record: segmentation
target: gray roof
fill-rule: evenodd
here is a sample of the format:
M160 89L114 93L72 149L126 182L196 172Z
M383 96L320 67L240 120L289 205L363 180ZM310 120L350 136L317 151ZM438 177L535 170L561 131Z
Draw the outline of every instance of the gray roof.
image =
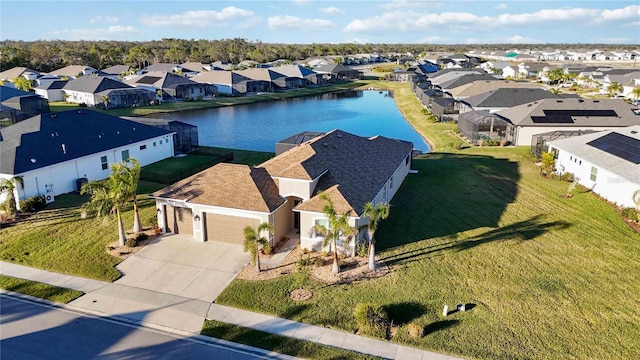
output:
M216 84L226 84L231 85L239 83L243 81L252 80L247 77L240 74L235 71L219 70L214 70L210 71L205 71L201 73L190 78L192 80L199 83Z
M35 116L4 128L0 129L0 173L14 175L116 148L148 139L171 134L169 131L141 124L98 112L85 109L43 114Z
M68 82L63 88L63 90L82 92L94 94L111 89L119 89L132 88L129 85L112 79L93 75L83 76Z
M458 87L476 81L480 80L499 81L498 77L488 74L467 74L462 76L443 83L437 84L443 89L450 89Z
M155 71L134 77L124 81L127 84L134 86L150 86L158 89L171 88L178 85L189 84L197 84L196 82L181 76L169 72L159 71Z
M20 96L34 95L34 93L24 91L10 87L4 86L0 86L0 101L4 101L11 98L15 97Z
M507 80L501 80L497 81L491 80L478 80L452 89L448 89L448 92L453 96L457 98L463 98L473 96L493 90L496 90L503 87L518 88L544 88L543 84L525 81L524 82Z
M115 65L101 70L102 73L109 75L119 75L125 73L126 73L130 70L130 66L128 65Z
M314 71L318 73L328 73L337 74L343 72L357 72L357 70L352 69L341 64L324 64L326 65L321 65L314 68Z
M244 76L254 80L259 80L272 81L284 77L288 77L285 75L277 72L270 68L251 68L247 69L238 71L238 73Z
M635 164L622 158L586 144L592 141L603 137L611 133L618 133L635 139L640 140L640 125L633 125L635 126L626 127L613 130L572 137L565 139L550 141L549 144L555 148L565 151L589 162L603 169L607 170L636 184L640 184L640 164Z
M497 112L501 116L518 126L542 126L547 127L551 126L600 127L622 127L640 124L640 117L633 111L639 108L631 105L620 99L607 99L597 100L574 98L566 98L562 99L545 99L521 105Z
M150 72L172 72L173 70L178 64L162 63L154 63L142 69L143 71Z
M311 75L317 75L317 73L303 66L299 65L283 65L271 68L272 70L282 74L289 77L293 77L304 78Z
M545 90L537 88L500 88L496 90L490 91L467 98L463 101L473 108L508 108L535 101L548 98L560 98L560 96L551 93Z
M37 87L37 89L50 90L54 90L61 89L66 85L68 81L66 80L54 80L56 81L49 82Z
M0 79L4 79L11 80L20 76L26 72L31 72L37 74L41 74L37 71L29 68L23 67L13 67L15 68L8 69L4 71L0 72Z
M79 65L70 65L65 67L49 72L51 73L50 74L57 76L77 77L81 74L84 74L85 69L90 69L97 70L89 66Z

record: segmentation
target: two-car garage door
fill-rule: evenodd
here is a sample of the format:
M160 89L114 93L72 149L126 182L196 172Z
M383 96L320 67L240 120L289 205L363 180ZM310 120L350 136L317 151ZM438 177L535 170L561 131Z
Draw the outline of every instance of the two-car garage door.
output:
M244 238L243 230L246 226L250 226L255 229L259 225L260 221L256 219L234 216L216 214L206 213L206 240L211 241L222 242L231 244L242 245Z

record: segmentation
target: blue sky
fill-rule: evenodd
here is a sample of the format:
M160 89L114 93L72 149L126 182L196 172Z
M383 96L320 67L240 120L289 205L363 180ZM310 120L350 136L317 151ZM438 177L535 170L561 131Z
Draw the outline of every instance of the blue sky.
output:
M588 0L574 1L543 0L531 1L485 1L462 0L434 1L395 0L381 1L320 1L316 0L270 1L170 1L163 0L101 1L10 1L0 0L0 40L138 40L142 41L166 38L201 39L225 39L237 37L271 43L426 43L449 44L500 43L579 43L640 44L640 1L592 1Z

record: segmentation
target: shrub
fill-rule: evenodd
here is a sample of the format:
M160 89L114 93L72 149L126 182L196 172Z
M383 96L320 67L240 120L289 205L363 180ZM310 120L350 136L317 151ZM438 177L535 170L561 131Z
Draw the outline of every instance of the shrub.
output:
M408 324L408 333L411 337L418 338L422 338L424 335L424 327L416 322L412 322Z
M26 212L28 211L33 212L43 210L46 205L45 197L43 196L32 196L20 202L20 205L21 211Z
M374 336L385 337L388 324L388 315L381 307L370 303L357 303L355 309L354 314L356 322L363 333L367 333Z
M634 208L628 207L630 208L623 208L621 211L621 215L625 218L636 222L640 221L640 218L637 210Z
M136 243L140 241L142 241L148 239L148 235L145 233L137 233L135 237Z
M158 227L157 214L155 211L151 216L147 217L143 223L147 224L148 226L152 228L156 228Z
M364 242L359 242L356 248L356 255L359 257L366 257L367 255L367 244Z
M83 102L78 105L80 107L87 107L87 104Z
M325 264L324 259L321 257L315 257L313 261L314 266L319 267L324 266Z
M311 272L309 266L310 258L302 258L296 262L296 267L295 271L293 275L293 281L291 285L291 289L301 289L305 288Z
M137 242L136 238L127 238L125 242L125 246L132 248L137 246Z

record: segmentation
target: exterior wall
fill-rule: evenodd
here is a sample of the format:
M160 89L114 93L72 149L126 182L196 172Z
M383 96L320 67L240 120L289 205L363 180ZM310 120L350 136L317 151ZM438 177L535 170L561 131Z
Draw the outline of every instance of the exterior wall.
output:
M619 176L588 161L575 156L568 152L559 149L556 164L556 170L561 173L571 173L578 179L578 183L590 189L597 194L609 201L619 206L628 207L636 207L632 197L634 192L640 189L640 184L632 182ZM593 166L597 169L595 181L591 181L591 172Z
M32 196L45 195L51 196L53 201L56 195L77 191L76 179L85 178L89 180L100 180L109 176L111 164L122 161L122 150L129 150L129 157L137 159L142 166L173 156L173 138L170 134L99 153L94 154L20 174L15 176L22 176L24 188L18 191L20 201ZM108 163L107 170L102 170L101 156L107 156ZM141 150L140 146L146 145L146 149ZM155 141L157 146L152 146ZM2 177L8 177L4 173Z
M314 188L317 183L318 179L312 182L310 181L282 178L278 178L279 182L279 194L284 197L292 196L296 196L300 198L304 201L309 199Z
M322 213L310 212L300 212L300 224L301 228L300 233L300 244L301 248L310 250L312 251L329 250L329 245L322 247L323 238L320 236L315 236L313 229L315 225L315 221L319 219L327 219L326 215ZM339 241L338 244L338 251L346 255L352 255L354 248L355 238L346 244ZM360 218L356 217L349 217L349 223L351 227L356 228L361 224Z
M275 210L272 216L274 227L274 241L277 243L281 239L286 236L293 227L293 214L292 210L294 201L292 198L288 198L285 204Z
M234 94L233 89L233 87L229 84L214 83L218 90L218 94L223 95L232 95Z
M82 92L63 90L68 96L66 100L67 102L76 103L84 103L89 106L96 106L96 100L94 94Z
M48 90L40 89L34 89L35 93L53 102L57 101L61 101L64 100L64 95L61 89Z
M588 130L601 131L614 129L617 127L588 127L566 126L558 126L554 127L550 126L529 126L525 127L517 126L517 133L514 138L516 146L528 146L532 144L532 139L534 135L550 132L557 131L567 131Z

